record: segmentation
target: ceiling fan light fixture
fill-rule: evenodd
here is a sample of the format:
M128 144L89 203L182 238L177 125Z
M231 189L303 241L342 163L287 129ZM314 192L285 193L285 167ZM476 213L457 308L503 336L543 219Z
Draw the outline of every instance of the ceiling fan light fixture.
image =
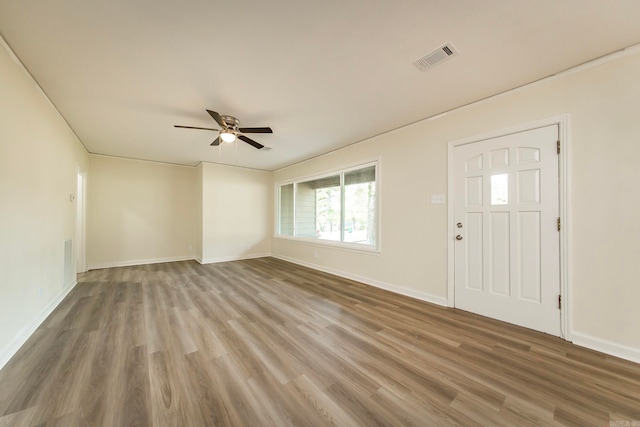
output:
M226 142L230 143L235 141L236 139L236 135L233 133L228 131L224 131L220 133L220 138L225 142Z

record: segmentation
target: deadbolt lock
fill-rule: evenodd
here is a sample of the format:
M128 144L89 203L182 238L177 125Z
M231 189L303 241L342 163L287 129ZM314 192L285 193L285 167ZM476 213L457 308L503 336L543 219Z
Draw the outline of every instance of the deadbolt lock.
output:
M463 226L461 222L459 222L456 224L457 228L462 228Z

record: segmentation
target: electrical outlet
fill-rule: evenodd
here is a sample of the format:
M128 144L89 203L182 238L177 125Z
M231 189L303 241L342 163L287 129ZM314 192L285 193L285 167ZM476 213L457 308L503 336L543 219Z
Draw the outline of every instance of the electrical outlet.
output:
M193 246L192 245L188 245L188 250L190 253L193 249Z

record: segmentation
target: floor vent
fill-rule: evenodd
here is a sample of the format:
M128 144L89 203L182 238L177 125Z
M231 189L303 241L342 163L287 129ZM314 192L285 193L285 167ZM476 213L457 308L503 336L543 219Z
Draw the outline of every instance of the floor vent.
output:
M439 48L425 55L413 62L413 64L421 70L425 71L432 67L436 64L442 61L457 55L458 53L451 43L447 43Z
M68 286L72 285L74 281L73 272L73 261L72 254L73 256L72 245L72 239L67 239L64 243L64 259L63 282L63 288L67 288Z

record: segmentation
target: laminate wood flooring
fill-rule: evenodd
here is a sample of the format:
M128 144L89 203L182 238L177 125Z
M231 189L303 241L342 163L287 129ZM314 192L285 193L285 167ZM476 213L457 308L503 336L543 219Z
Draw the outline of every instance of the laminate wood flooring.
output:
M640 365L581 348L554 337L460 311L437 306L271 258L206 265L182 262L96 270L80 275L78 284L0 373L0 426L434 426L453 425L556 426L640 426Z

